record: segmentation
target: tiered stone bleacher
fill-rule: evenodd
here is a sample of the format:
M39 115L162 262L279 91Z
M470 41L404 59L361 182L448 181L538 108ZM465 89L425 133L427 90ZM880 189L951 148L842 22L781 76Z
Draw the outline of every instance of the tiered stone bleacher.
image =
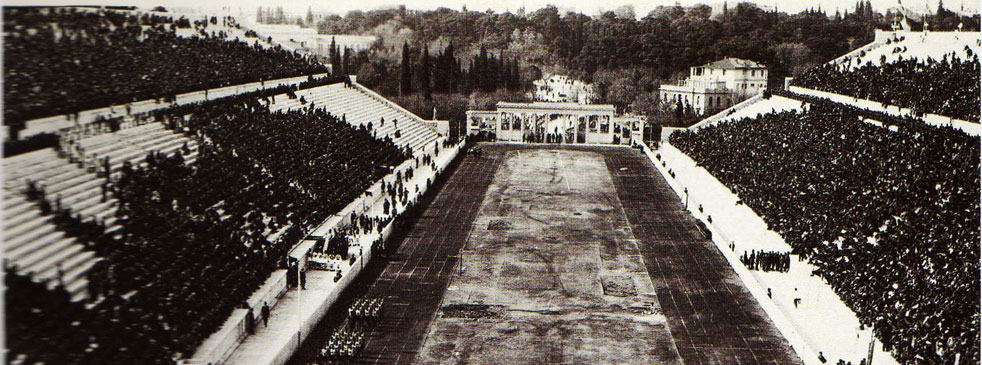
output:
M308 228L347 204L382 175L407 158L402 148L372 137L366 127L350 125L320 109L305 108L272 113L253 98L244 97L175 109L179 126L197 137L189 138L154 123L78 140L68 150L79 162L71 162L50 149L25 154L4 162L22 172L5 181L6 187L23 197L30 182L43 188L44 200L78 213L89 213L106 227L104 237L86 242L67 237L54 224L54 216L41 214L38 202L15 196L6 227L16 229L14 256L9 264L26 273L43 267L46 276L62 278L48 281L52 296L67 292L77 298L94 294L88 316L116 321L124 326L140 326L136 336L167 343L161 348L175 357L189 352L244 299L281 263L283 256ZM150 302L174 307L174 311L158 312L153 325L125 313L142 313ZM150 359L133 352L122 354L73 354L91 360ZM107 160L113 176L113 195L102 202L103 173ZM27 345L16 353L31 359L46 356L44 351ZM178 157L181 165L194 161L196 168L180 168L168 154L181 151L195 152ZM196 138L207 141L204 165L197 156ZM149 151L162 152L136 171L122 165L140 166ZM88 341L107 347L107 341L127 342L109 335ZM182 333L178 336L151 328L162 324ZM300 150L285 155L277 146L305 146ZM234 242L254 242L251 249L240 253ZM187 256L202 249L221 250L221 254ZM158 204L157 193L178 205ZM176 259L163 268L159 260L172 256ZM66 291L58 289L67 276ZM82 328L83 333L101 329ZM198 278L203 270L212 274ZM283 103L291 98L281 93ZM92 255L88 247L102 255Z
M955 52L963 52L966 47L975 50L979 50L979 32L881 32L877 35L881 38L865 47L860 48L860 52L836 59L833 63L847 65L853 70L867 64L881 65L881 63L890 64L906 59L924 60L931 58L938 60L948 53Z
M337 84L312 91L283 87L243 97L185 104L152 112L149 124L132 126L135 115L110 122L81 123L86 133L60 133L59 148L44 148L4 159L4 228L8 293L20 300L7 310L9 336L19 338L9 346L7 360L16 363L159 363L186 356L283 262L285 253L314 225L349 203L395 166L407 160L407 151L421 152L437 144L438 136L411 114L357 85ZM41 92L4 101L12 117L4 119L23 129L26 119L154 97L173 98L175 92L277 76L322 72L324 67L299 56L258 44L244 47L231 41L228 29L209 34L219 22L225 27L230 18L205 18L193 22L121 12L5 8L5 49L18 57L17 78L4 73L9 86ZM178 45L191 54L209 54L210 59L138 58L142 65L85 65L94 58L82 58L83 66L103 72L130 70L137 74L99 77L99 73L59 74L61 86L90 85L95 94L58 89L58 84L30 89L23 85L50 80L44 72L63 69L65 56L56 52L34 52L24 46L41 41L47 47L62 47L61 37L82 38L105 33L121 50L65 49L84 55L96 54L125 64L128 60L104 55ZM145 80L112 95L98 94L120 80ZM255 100L280 92L275 113ZM87 128L95 124L117 131L91 137ZM171 78L141 72L164 69ZM53 65L49 68L26 68L28 62ZM68 104L52 95L70 95L75 98ZM298 146L300 150L283 153L283 146ZM331 81L311 81L306 88ZM78 116L65 117L80 125Z
M118 224L114 215L116 200L109 195L103 202L102 186L106 179L101 175L106 157L112 171L117 172L127 162L138 167L150 151L169 154L185 147L189 150L188 161L195 161L197 142L167 129L160 122L145 125L78 141L90 161L99 161L98 165L87 166L62 157L56 150L51 148L4 159L5 176L4 181L4 221L6 264L17 268L16 272L48 283L50 288L62 283L75 301L86 298L86 273L99 259L94 253L56 227L53 214L44 215L37 203L27 198L28 185L32 182L43 189L47 201L57 202L84 220L97 220L111 229Z
M972 123L979 123L980 66L978 54L982 41L977 33L948 32L944 33L925 33L903 32L891 36L879 46L851 57L847 57L810 69L793 80L794 86L874 101L883 105L909 108L918 117L928 114L938 115Z
M296 92L298 99L288 99L284 97L277 97L276 104L271 107L272 111L291 110L313 106L319 108L323 107L329 112L337 116L343 116L346 121L355 126L371 127L372 133L378 138L390 138L398 147L408 147L415 151L421 151L426 147L431 147L437 140L439 136L436 132L424 125L418 117L390 105L365 92L357 86L347 86L342 83L304 90ZM300 101L301 96L307 104Z

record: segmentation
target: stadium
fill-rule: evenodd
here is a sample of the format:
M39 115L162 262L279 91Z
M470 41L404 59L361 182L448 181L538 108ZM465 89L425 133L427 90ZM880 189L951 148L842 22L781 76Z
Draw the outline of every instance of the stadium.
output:
M860 0L845 12L809 8L796 13L751 3L660 5L641 17L629 5L594 15L548 6L532 11L413 10L403 6L338 14L309 7L294 14L280 6L254 9L111 6L4 6L3 11L3 361L12 364L966 364L980 363L980 53L979 11L896 6L879 10Z

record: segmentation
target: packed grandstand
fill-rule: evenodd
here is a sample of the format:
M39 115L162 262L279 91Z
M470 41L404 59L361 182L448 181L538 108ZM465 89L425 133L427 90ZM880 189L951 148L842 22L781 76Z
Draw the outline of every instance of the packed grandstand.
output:
M180 16L73 8L4 8L4 126L8 129L4 160L4 239L6 359L8 363L168 363L191 358L243 308L249 311L246 327L269 313L265 303L252 301L278 270L298 278L302 270L291 253L305 241L317 241L311 250L347 263L352 232L380 233L414 206L420 189L410 183L416 170L438 171L434 159L455 144L426 126L423 120L342 75L326 75L328 68L312 58L253 37L232 18L218 16L195 22ZM664 143L682 152L719 181L787 243L788 252L767 250L742 258L750 269L787 273L793 256L808 263L899 364L979 362L980 137L952 127L925 124L919 117L928 113L977 124L980 106L978 32L931 52L922 52L925 43L911 33L893 38L854 57L814 67L793 80L791 86L881 103L884 108L875 110L796 91L776 91L722 112L721 116L674 133ZM296 77L303 80L184 103L175 103L177 94ZM35 119L53 117L74 121L71 126L29 136L18 135ZM77 112L110 106L127 112L81 122ZM385 212L347 214L353 202L378 202ZM153 99L152 110L131 114L129 103ZM341 221L328 232L344 239L324 241L318 227ZM911 109L910 115L897 115L889 106ZM288 283L292 287L304 285L305 277Z
M394 109L340 77L312 77L326 72L326 67L302 54L260 45L257 40L231 38L226 32L238 27L230 17L190 23L186 18L86 9L5 8L5 85L23 92L4 92L6 126L22 130L27 120L81 111L149 99L166 99L159 110L104 119L60 130L55 149L43 140L5 155L5 231L7 361L25 363L167 363L189 356L284 262L289 250L318 224L342 209L384 176L437 141L437 136L407 113ZM304 75L304 82L172 107L166 100L184 92ZM364 218L363 229L380 230L385 220ZM358 110L338 110L334 103L351 102ZM176 30L194 28L195 33L180 35ZM400 198L407 195L392 188L388 193ZM342 94L346 100L325 100Z
M781 91L773 95L800 103L799 108L765 110L673 134L669 142L714 176L766 222L768 228L779 233L795 253L817 266L813 274L820 275L901 363L951 363L957 354L963 359L979 359L979 297L980 155L978 131L973 134L947 126L930 126L916 117L928 113L978 122L980 107L978 37L962 33L963 44L924 42L921 35L907 35L918 42L901 43L902 35L858 56L812 68L793 81L793 85L911 109L911 115L900 116L834 101L819 96ZM884 49L901 56L871 62L866 54ZM918 47L919 57L902 57L908 47ZM921 48L935 49L925 53Z

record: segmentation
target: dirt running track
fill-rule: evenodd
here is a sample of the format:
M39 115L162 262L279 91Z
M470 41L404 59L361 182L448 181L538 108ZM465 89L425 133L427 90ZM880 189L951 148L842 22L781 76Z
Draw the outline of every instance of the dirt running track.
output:
M377 260L342 296L291 362L299 364L316 362L315 353L332 330L342 323L347 304L362 295L387 297L385 318L372 330L361 363L674 363L697 364L801 364L711 241L699 236L694 219L683 211L675 195L643 154L626 148L567 147L482 144L483 156L466 155L406 237L392 245L395 253L386 260Z

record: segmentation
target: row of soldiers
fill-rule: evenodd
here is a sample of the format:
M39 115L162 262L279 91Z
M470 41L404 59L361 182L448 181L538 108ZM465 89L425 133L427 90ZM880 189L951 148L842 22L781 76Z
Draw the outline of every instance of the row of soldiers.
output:
M364 326L381 318L383 305L384 305L384 298L379 298L358 298L348 309L348 313L349 323L350 323L356 326Z
M320 353L321 358L328 364L354 363L359 356L365 345L365 332L362 330L357 330L345 328L341 328L334 332Z
M358 358L365 345L365 329L367 325L381 318L384 299L377 297L369 297L356 299L348 308L348 321L345 325L334 332L320 352L321 359L326 363L331 364L354 363Z
M741 262L751 270L772 271L787 272L790 268L790 252L762 251L757 251L751 250L750 253L744 252L740 258Z

